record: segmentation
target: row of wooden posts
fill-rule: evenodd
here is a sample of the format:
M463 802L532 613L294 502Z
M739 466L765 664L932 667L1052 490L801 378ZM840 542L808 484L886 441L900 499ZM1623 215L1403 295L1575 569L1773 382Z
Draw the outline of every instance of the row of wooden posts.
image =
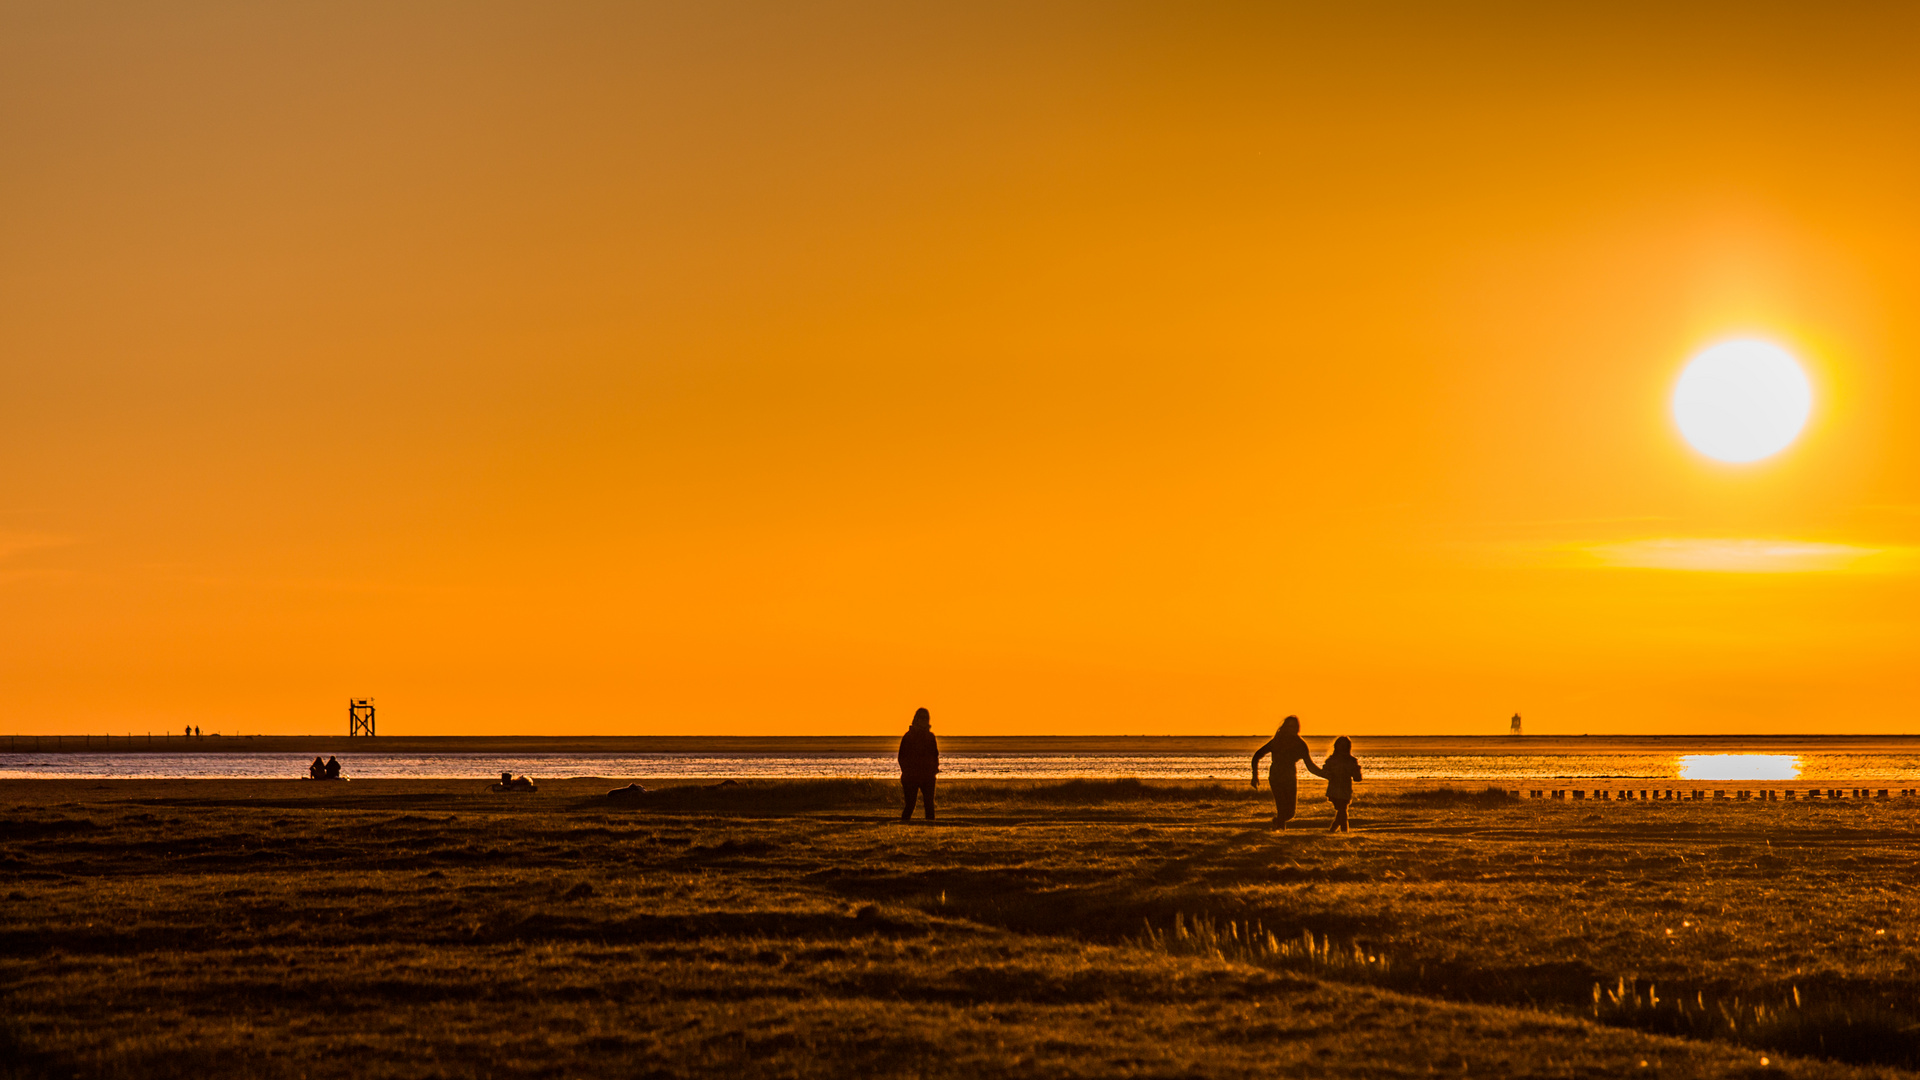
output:
M99 739L101 748L111 748L115 746L154 746L157 738L160 745L166 745L177 739L184 743L197 742L207 738L223 737L217 733L190 736L177 733L146 733L148 734L99 735L8 736L7 752L61 751L66 749L65 739L74 739L76 749L94 749L93 740ZM245 736L230 735L226 738L249 738Z
M1631 789L1596 789L1589 792L1577 789L1530 789L1528 796L1535 799L1541 798L1610 801L1699 801L1709 799L1704 789L1680 790L1640 789L1637 793ZM1892 797L1889 789L1807 789L1805 799L1886 799ZM1760 789L1756 790L1737 790L1732 797L1736 800L1770 801L1793 800L1800 798L1794 789ZM1920 789L1899 789L1898 797L1914 797ZM1711 799L1727 799L1728 792L1717 789L1711 792ZM1520 791L1510 791L1510 796L1520 797Z

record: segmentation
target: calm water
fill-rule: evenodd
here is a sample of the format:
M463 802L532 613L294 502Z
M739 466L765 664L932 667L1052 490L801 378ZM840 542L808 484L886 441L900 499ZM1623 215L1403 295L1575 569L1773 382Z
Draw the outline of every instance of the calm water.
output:
M1920 776L1920 753L1903 750L1818 754L1638 753L1401 753L1360 756L1368 777L1377 780L1546 781L1565 780L1762 780L1841 784L1851 781L1896 781ZM844 777L894 778L898 769L892 756L743 754L730 756L683 754L520 754L340 754L346 776L368 778L482 778L508 771L537 778L686 779ZM296 778L305 776L311 755L230 753L204 754L0 753L0 778ZM1249 774L1246 755L1092 753L1088 754L944 754L943 778L1054 778L1131 776L1146 779L1239 779Z

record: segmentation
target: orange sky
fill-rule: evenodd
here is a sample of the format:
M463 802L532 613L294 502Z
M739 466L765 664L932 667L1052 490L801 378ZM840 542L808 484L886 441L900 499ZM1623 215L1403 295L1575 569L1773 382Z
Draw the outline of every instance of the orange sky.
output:
M0 730L334 732L349 694L376 696L390 733L890 733L923 703L947 733L1258 733L1292 710L1316 733L1496 733L1517 708L1534 732L1905 732L1920 727L1920 72L1920 13L1824 5L1591 5L1347 5L1337 13L1232 5L325 4L7 5L0 28ZM1731 334L1764 335L1797 351L1815 382L1815 419L1792 449L1755 466L1716 466L1681 443L1665 405L1689 352ZM1697 569L1752 540L1844 546L1747 570Z

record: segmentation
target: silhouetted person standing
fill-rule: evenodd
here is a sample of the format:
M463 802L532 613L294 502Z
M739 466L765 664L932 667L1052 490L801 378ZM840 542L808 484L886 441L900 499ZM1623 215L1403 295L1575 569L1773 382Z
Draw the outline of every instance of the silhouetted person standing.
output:
M935 777L939 769L939 756L936 738L930 729L930 712L924 707L916 711L909 729L901 740L898 755L904 799L904 806L901 816L902 821L910 820L919 794L924 793L926 820L935 820Z
M1343 736L1335 740L1333 752L1321 763L1320 774L1327 779L1327 797L1335 810L1335 818L1328 831L1350 832L1348 810L1353 797L1353 783L1363 780L1356 757L1352 756L1350 739Z
M1314 775L1324 775L1312 760L1307 746L1298 734L1300 726L1297 716L1288 715L1282 722L1273 738L1254 753L1252 760L1252 786L1257 789L1259 781L1258 769L1261 758L1271 753L1272 761L1269 777L1275 801L1274 828L1279 829L1295 816L1298 785L1296 763L1303 763Z

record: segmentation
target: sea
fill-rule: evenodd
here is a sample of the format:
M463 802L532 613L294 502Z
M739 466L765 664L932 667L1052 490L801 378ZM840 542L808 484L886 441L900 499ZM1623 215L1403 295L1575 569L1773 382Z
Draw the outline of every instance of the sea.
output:
M338 757L348 777L407 779L479 778L506 772L540 778L591 777L622 781L898 777L897 764L885 739L781 739L769 744L717 739L704 753L700 738L678 738L668 752L600 752L544 749L538 740L473 740L474 749L422 749L404 743L385 750L369 740L334 740L337 745L253 752L234 739L214 753L187 749L60 751L0 748L0 779L259 779L303 777L316 752ZM1896 783L1920 778L1920 739L1896 737L1717 737L1694 738L1355 738L1354 747L1369 780L1482 782L1513 786L1559 782L1745 781L1792 782L1836 786L1869 782ZM941 778L1001 780L1136 777L1144 780L1237 781L1249 774L1250 753L1262 740L1240 737L1001 738L945 739ZM1315 757L1326 754L1330 739L1309 738ZM646 745L643 739L606 741Z

